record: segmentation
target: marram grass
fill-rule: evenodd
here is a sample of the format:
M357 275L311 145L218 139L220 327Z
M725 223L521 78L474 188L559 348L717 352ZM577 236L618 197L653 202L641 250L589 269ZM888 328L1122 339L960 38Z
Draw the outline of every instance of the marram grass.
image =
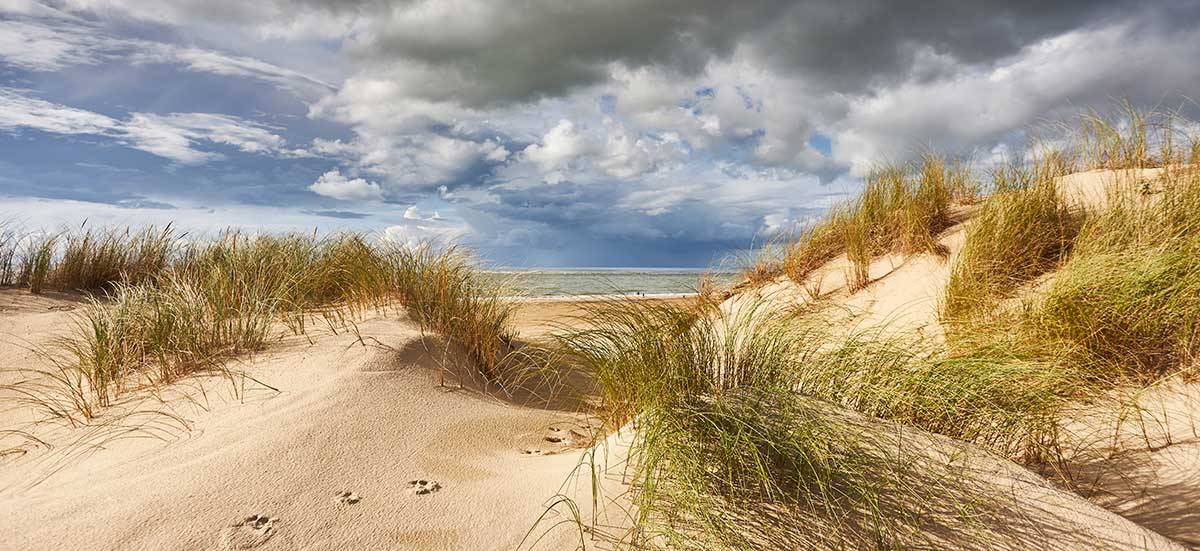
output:
M1021 285L1055 268L1066 258L1079 227L1082 213L1068 204L1056 179L1064 174L1054 167L1055 159L1051 157L1039 157L1032 167L1017 165L1001 165L994 173L994 188L999 191L987 198L967 228L965 242L953 266L941 308L943 319L950 321L988 311L1000 301L1012 295Z
M398 306L425 329L442 336L465 352L465 365L489 382L499 382L532 361L546 361L543 353L513 345L512 306L503 289L476 269L474 261L463 251L426 245L412 248L375 240L361 234L248 234L229 230L210 240L184 241L169 227L137 232L93 229L19 239L23 247L14 280L37 292L46 287L95 291L91 303L76 316L74 332L56 342L46 354L56 366L47 379L59 382L64 397L45 400L53 415L86 422L130 390L167 383L197 372L219 372L228 358L263 348L282 328L303 335L315 319L337 329L370 309Z
M953 223L952 209L955 204L969 204L978 201L979 186L965 162L949 159L929 153L915 163L879 165L865 178L863 191L851 201L832 207L822 220L808 226L780 245L768 247L745 273L750 283L756 285L782 274L801 284L811 272L844 253L851 263L850 285L853 290L869 284L869 265L874 258L887 253L945 255L945 250L936 237Z
M1027 358L1058 358L1109 387L1124 383L1145 383L1193 365L1200 350L1200 211L1200 172L1190 169L1166 175L1161 192L1145 194L1134 180L1118 179L1110 190L1107 206L1088 215L1074 239L1070 254L1048 282L1027 294L1017 307L978 316L977 321L951 324L952 339L966 342L997 341L1022 343Z
M901 364L915 373L906 380L915 385L932 385L916 365L925 360L906 353L883 354L865 339L848 341L839 348L828 347L832 334L802 318L770 308L766 303L750 303L735 311L621 300L592 306L581 320L583 329L564 327L558 338L571 357L596 377L601 391L600 412L611 427L633 423L629 478L633 489L633 525L622 544L648 549L865 549L937 548L933 526L950 527L982 543L984 534L973 535L978 501L952 460L925 454L926 447L899 447L898 426L874 421L856 422L837 402L870 410L865 401L878 400L872 413L917 425L945 411L883 410L888 399L905 397L905 390L861 380L888 376ZM1003 428L999 420L986 418L964 403L953 422L960 426ZM872 388L831 388L827 383L849 376ZM979 395L974 407L982 410L984 397Z

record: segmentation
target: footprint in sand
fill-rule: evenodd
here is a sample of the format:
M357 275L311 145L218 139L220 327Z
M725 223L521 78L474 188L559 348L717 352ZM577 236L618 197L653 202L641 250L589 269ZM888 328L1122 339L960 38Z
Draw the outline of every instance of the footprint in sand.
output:
M570 434L556 427L551 427L544 437L544 440L551 443L559 443L567 445L571 445L572 441Z
M542 437L543 446L547 443L558 444L547 449L536 447L522 448L518 451L524 456L536 456L553 455L575 447L584 446L594 438L588 434L592 432L593 426L589 423L582 423L578 425L580 429L573 428L567 429L555 426L547 428Z
M334 502L340 505L350 505L358 503L362 498L353 492L345 491L335 493Z
M437 481L423 480L411 480L408 484L408 492L415 495L427 495L438 491L441 489L441 485Z
M589 437L583 432L574 429L566 430L556 427L550 427L544 437L545 442L558 443L569 446L577 442L586 442Z
M253 515L239 520L226 528L224 535L225 546L229 549L250 549L260 546L272 537L275 531L275 525L278 519L269 517L265 515Z

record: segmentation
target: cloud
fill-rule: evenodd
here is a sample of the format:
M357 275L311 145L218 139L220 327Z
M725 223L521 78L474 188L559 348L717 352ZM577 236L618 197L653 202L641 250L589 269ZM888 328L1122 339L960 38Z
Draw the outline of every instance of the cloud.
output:
M110 55L117 49L120 41L108 39L88 32L88 27L72 24L50 26L32 21L12 20L0 20L0 59L23 69L34 71L56 71L68 66L98 63L101 57Z
M11 132L25 128L56 134L69 135L83 134L106 135L118 133L122 123L105 115L85 110L68 107L26 96L11 88L0 88L0 129Z
M307 188L316 194L344 201L374 201L383 199L383 189L376 183L367 181L361 178L355 178L351 179L344 176L338 170L329 170Z
M372 72L399 66L426 73L424 78L405 82L412 98L446 99L477 108L565 95L574 90L606 82L612 62L631 68L656 66L687 75L700 74L713 59L726 59L740 49L773 72L801 75L833 92L862 93L879 84L906 78L916 69L937 72L928 62L927 51L968 64L987 63L1013 54L1030 43L1097 22L1116 20L1144 13L1146 8L1128 0L1070 1L1047 5L994 0L965 4L951 0L921 4L883 0L838 4L769 0L735 3L716 0L586 0L565 6L556 0L485 0L380 2L372 0L328 0L240 2L232 0L67 0L66 9L99 14L117 13L141 19L178 24L201 21L235 25L273 35L344 38L350 52ZM1187 6L1182 0L1167 6Z
M246 153L291 157L308 155L304 150L287 149L285 140L262 126L233 116L201 113L177 113L162 115L143 113L131 113L128 120L120 120L98 113L66 106L27 96L14 89L0 87L0 129L12 133L27 129L59 135L91 135L111 138L126 145L181 164L199 164L221 158L220 152L202 150L197 147L202 142L232 146Z
M145 209L168 210L173 210L178 207L169 203L142 198L144 199L127 199L116 201L114 205L121 208L130 209Z
M432 222L445 221L437 211L430 215L423 214L420 208L414 205L407 208L402 216L406 220L415 220Z
M287 149L285 140L261 126L227 115L200 113L177 113L165 115L134 113L128 122L122 125L120 132L130 143L132 147L184 164L197 164L221 158L221 153L196 149L197 142L204 141L232 146L243 152L257 154L271 154L283 157L305 156L305 151Z
M58 13L59 17L41 17L0 20L0 60L29 71L50 72L81 65L95 65L107 62L143 64L173 64L192 72L260 80L302 97L317 98L336 90L336 86L295 70L285 68L251 57L239 56L193 47L183 47L161 42L117 36L98 23Z
M159 55L149 54L141 60L183 64L189 71L255 79L267 82L302 97L320 97L336 90L336 86L297 71L277 66L255 58L229 55L213 51L194 48L171 48L160 49Z
M961 66L950 76L924 81L913 79L851 102L845 118L839 122L833 141L833 156L861 173L873 162L885 158L901 159L913 156L919 147L930 146L940 150L962 151L977 147L991 148L1007 134L1059 116L1073 116L1084 106L1103 106L1117 97L1127 97L1144 106L1162 101L1164 91L1184 91L1200 83L1200 68L1186 60L1200 56L1200 31L1197 27L1170 32L1152 32L1135 22L1123 22L1088 30L1075 31L1031 45L1015 55L990 66Z
M350 211L334 210L304 210L303 213L317 216L341 219L353 220L369 218L371 214Z
M405 210L402 222L388 226L382 231L382 239L409 247L416 247L425 243L448 244L456 242L473 233L473 229L467 222L459 220L453 221L442 218L436 213L430 216L422 216L417 206L412 206Z
M539 142L527 146L523 151L523 159L535 164L543 174L558 174L570 168L577 174L583 169L582 164L590 164L608 176L625 179L637 177L656 170L664 163L682 158L675 144L680 140L673 134L668 134L664 137L654 137L640 134L628 126L610 117L604 117L598 135L589 135L570 120L563 119L543 135Z
M154 114L170 86L116 115L100 105L127 105L124 98L78 96L61 101L100 113L36 99L64 96L14 91L0 95L0 132L102 137L192 166L251 156L264 174L292 170L274 196L260 193L253 175L228 173L215 189L240 201L289 201L292 214L328 201L316 195L363 202L364 224L386 220L398 241L454 234L482 248L549 262L650 262L668 250L672 262L704 262L717 249L739 248L805 222L834 200L860 190L857 177L876 160L906 160L926 145L958 153L1002 151L1028 125L1127 96L1142 106L1188 93L1200 83L1200 71L1190 60L1200 55L1200 6L1186 0L1168 0L1147 5L1126 0L1042 3L867 0L844 2L673 0L404 0L392 2L373 0L61 0L52 4L7 3L23 12L0 21L0 57L32 86L95 76L103 64L127 62L133 70L185 73L211 87L254 81L294 92L307 107L307 120L272 111L271 101L253 102L268 125L219 114ZM382 213L384 199L413 208ZM316 154L324 164L281 161ZM201 40L214 34L223 37L219 49Z
M491 139L468 135L457 135L456 129L430 122L427 126L400 129L387 126L365 123L355 126L357 137L350 141L314 139L312 152L337 157L353 165L357 170L379 176L382 184L393 190L431 190L507 162L512 154L504 145ZM442 127L443 134L434 133L434 127Z
M592 150L593 146L587 141L572 122L564 119L560 121L542 137L540 144L532 144L523 151L525 157L539 166L543 172L548 172L564 169L573 161Z

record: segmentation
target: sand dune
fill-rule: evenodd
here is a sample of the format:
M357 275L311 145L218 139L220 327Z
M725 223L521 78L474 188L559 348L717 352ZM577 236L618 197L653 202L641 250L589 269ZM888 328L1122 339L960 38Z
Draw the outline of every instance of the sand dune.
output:
M238 368L278 391L248 381L241 400L234 398L227 380L204 380L208 411L178 398L171 404L192 426L167 440L125 439L107 443L94 453L66 457L65 449L30 446L0 463L0 549L515 549L580 460L575 443L591 430L586 419L570 412L520 406L483 393L438 386L437 353L428 353L420 332L409 322L377 318L360 324L361 334L370 336L365 346L353 335L323 335L314 346L301 339L287 339ZM63 325L66 313L36 309L67 304L5 291L6 304L30 304L0 315L6 342L20 334ZM579 538L578 529L564 525L539 542L538 549L570 549ZM8 343L0 351L6 360L29 357ZM45 431L65 445L72 431Z
M1095 542L1110 541L1114 548L1142 549L1160 545L1175 546L1161 536L1200 550L1200 514L1194 506L1194 497L1200 494L1200 447L1200 386L1175 377L1147 390L1121 389L1110 398L1128 404L1116 419L1108 409L1102 414L1083 406L1068 428L1080 446L1091 451L1075 457L1073 468L1079 470L1078 490L1092 502L1087 504L1062 490L1034 489L1055 512L1032 522L1056 524L1064 518L1092 518L1077 523L1081 535L1106 524L1113 528ZM890 331L911 332L933 339L941 339L938 309L956 255L961 250L972 212L968 207L959 212L960 221L938 237L949 253L945 259L930 255L910 256L887 254L872 261L870 268L870 286L852 293L846 286L851 263L842 255L810 274L803 284L782 278L727 300L723 307L729 316L761 300L779 309L818 304L847 329L883 327ZM1096 170L1069 175L1058 181L1067 200L1087 209L1103 208L1115 186L1158 188L1162 169ZM1015 465L995 466L1006 474L999 478L1015 483L1006 490L1021 493L1022 479L1028 483L1034 475ZM1045 544L1087 549L1089 538L1076 540L1047 528ZM1028 510L1035 520L1048 511L1038 511L1039 505ZM1031 497L1025 503L1032 505L1040 501Z

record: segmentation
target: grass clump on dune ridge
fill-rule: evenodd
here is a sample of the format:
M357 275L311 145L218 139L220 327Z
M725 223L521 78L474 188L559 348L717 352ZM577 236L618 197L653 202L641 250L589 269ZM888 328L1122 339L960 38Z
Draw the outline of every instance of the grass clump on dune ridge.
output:
M180 237L168 226L164 228L147 227L138 231L110 229L106 230L87 228L77 232L65 232L60 236L62 251L54 263L48 275L49 284L59 288L82 291L100 291L117 282L136 284L154 278L165 269Z
M438 249L428 245L413 247L392 247L386 251L390 281L388 286L413 319L427 329L444 336L461 348L467 359L489 383L499 382L507 369L516 368L516 364L532 358L525 354L534 353L532 349L520 351L514 342L516 336L512 321L516 305L505 297L505 288L495 280L484 278L468 254L455 248Z
M935 507L969 509L947 464L932 469L888 443L888 429L854 423L831 406L795 390L810 358L821 353L823 335L789 314L754 305L735 315L665 304L619 301L594 306L583 318L587 327L560 333L561 344L600 382L602 413L611 426L634 420L634 441L630 453L635 525L623 543L651 549L794 549L897 548L922 543L929 535L918 529L923 523L958 522L959 530L970 530L963 518L944 518Z
M865 189L853 200L830 209L820 221L807 226L782 247L782 254L772 248L745 275L754 286L783 274L801 284L811 272L845 252L851 261L850 285L854 290L867 284L869 261L890 251L904 254L945 253L935 237L953 222L948 217L950 206L979 203L983 191L969 163L926 153L919 162L896 165L881 165L864 179ZM1030 163L1006 163L992 170L992 193L1003 194L1044 187L1040 184L1071 174L1080 166L1101 169L1121 169L1177 166L1200 162L1200 135L1183 133L1187 126L1175 112L1141 111L1128 102L1122 102L1112 114L1093 111L1079 115L1078 126L1056 125L1057 140L1066 144L1063 148L1038 147Z
M136 232L100 231L28 241L34 245L33 268L23 267L19 283L35 280L26 272L39 272L41 279L79 288L103 289L105 293L77 316L75 332L56 343L50 355L58 369L44 372L62 395L42 404L56 416L87 421L129 390L170 382L194 372L221 371L223 361L235 355L260 349L271 339L276 323L302 335L312 321L319 320L335 330L369 309L395 305L407 310L416 322L466 350L466 362L489 381L497 380L505 369L528 357L512 354L511 305L477 270L469 257L451 248L441 249L428 245L412 248L372 240L355 232L320 237L315 234L252 235L229 231L212 240L181 244L169 228Z
M1200 161L1200 135L1187 128L1186 120L1175 112L1167 110L1142 110L1126 100L1118 103L1107 112L1093 110L1080 115L1078 128L1070 134L1082 158L1090 168L1115 170L1193 165Z
M19 273L16 285L28 287L32 293L39 294L47 285L53 264L53 256L58 240L58 236L52 234L28 235L24 240Z
M987 199L966 230L965 242L953 267L941 307L943 320L951 321L988 311L1022 284L1057 267L1066 256L1079 227L1082 214L1068 204L1057 183L1057 178L1066 174L1067 167L1058 160L1056 153L1038 156L1031 167L1014 164L1001 165L993 172L993 186L996 192Z
M25 286L36 294L47 288L92 292L103 291L117 282L134 283L149 280L164 270L177 248L176 241L182 237L169 227L161 228L149 227L136 231L129 230L81 228L77 230L52 233L23 233L5 224L0 224L0 286Z
M953 204L974 203L978 196L978 187L965 163L949 160L933 154L925 154L919 163L879 166L866 177L864 190L853 201L835 206L818 222L809 226L783 246L781 258L775 261L761 261L746 275L754 284L782 274L799 283L803 283L811 272L843 253L847 254L852 266L849 286L856 289L866 285L869 278L868 270L871 260L886 253L919 254L927 253L944 255L945 251L936 236L952 224L951 209Z
M20 235L6 223L0 221L0 288L17 285L19 277L19 265L20 259L19 255Z
M1091 113L1082 117L1083 129L1076 138L1082 161L1089 166L1113 169L1102 205L1088 209L1068 206L1056 188L1059 181L1074 166L1061 155L1037 157L1030 167L1006 166L996 172L996 191L967 231L967 239L947 287L942 312L949 338L962 350L1001 343L1018 347L1027 359L1042 361L1055 357L1088 374L1093 383L1106 388L1130 377L1142 382L1191 364L1197 351L1197 321L1200 315L1200 197L1200 168L1180 162L1193 159L1196 137L1180 138L1178 117L1172 113L1140 112L1126 103L1114 119ZM1005 309L995 309L996 302L1012 295L1020 285L1054 269L1054 277ZM1125 169L1160 167L1154 184Z
M1174 170L1164 178L1162 192L1146 195L1135 180L1118 180L1110 190L1106 208L1091 214L1081 228L1070 257L1047 286L1029 297L1021 311L999 321L1020 339L1042 344L1042 356L1064 356L1088 371L1112 381L1131 377L1143 383L1192 364L1200 347L1200 169L1192 167Z

